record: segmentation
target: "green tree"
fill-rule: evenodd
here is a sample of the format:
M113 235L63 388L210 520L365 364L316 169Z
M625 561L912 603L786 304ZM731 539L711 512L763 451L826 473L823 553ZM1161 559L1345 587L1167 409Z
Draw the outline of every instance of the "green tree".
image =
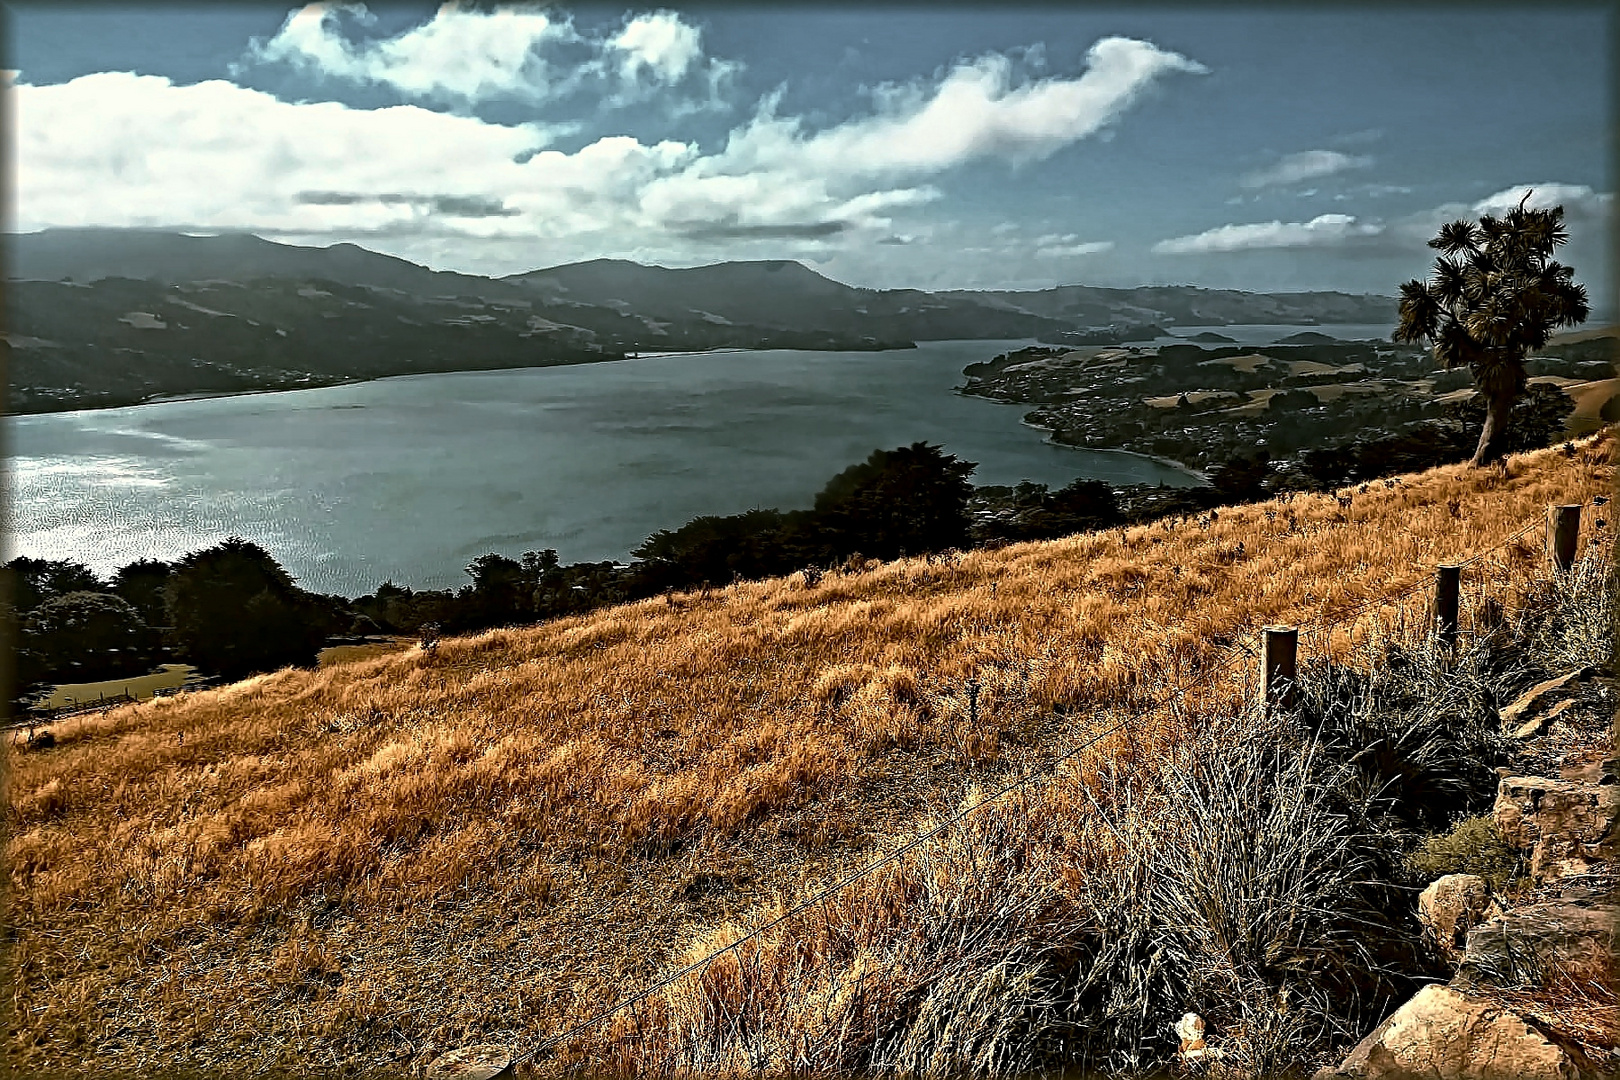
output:
M165 562L149 559L142 559L118 569L112 578L111 591L135 607L149 626L158 627L169 625L164 591L173 568Z
M1392 338L1402 343L1430 342L1435 357L1446 368L1468 368L1485 399L1486 414L1472 465L1478 466L1500 457L1512 407L1528 383L1524 362L1530 351L1544 347L1554 330L1584 322L1589 312L1585 287L1575 282L1572 269L1550 258L1569 238L1562 222L1564 208L1526 209L1529 191L1519 205L1500 218L1486 213L1476 222L1457 220L1443 226L1428 245L1440 252L1428 281L1410 280L1401 286L1398 326Z
M231 679L286 666L312 666L326 637L328 614L321 603L296 587L293 579L262 547L239 537L232 537L215 546L188 554L176 563L165 590L172 639L179 657L210 673Z
M20 628L19 677L24 684L39 681L86 681L142 673L150 666L154 641L147 625L133 606L115 594L78 590L46 600L29 613Z
M973 490L968 479L977 465L943 452L942 447L921 441L892 450L875 450L865 462L847 468L832 479L815 500L814 513L822 541L836 558L859 552L875 558L891 559L905 553L914 555L968 545L968 518L965 506Z
M460 617L454 625L457 630L516 624L527 621L533 609L532 595L534 583L521 562L496 553L489 553L476 558L464 571L472 578L472 585L462 589L458 597Z
M19 614L25 614L48 600L75 592L101 592L106 588L96 574L83 564L68 560L48 560L19 556L4 564L4 568L10 583L12 605Z
M631 552L639 560L634 566L635 579L650 593L666 588L683 588L707 582L716 585L726 585L735 578L752 579L790 572L800 565L790 544L793 517L772 509L753 509L741 514L726 516L699 516L676 530L659 530Z

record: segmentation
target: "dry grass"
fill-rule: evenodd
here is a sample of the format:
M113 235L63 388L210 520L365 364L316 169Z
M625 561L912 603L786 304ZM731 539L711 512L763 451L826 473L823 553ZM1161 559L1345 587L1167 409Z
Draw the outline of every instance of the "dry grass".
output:
M522 1044L643 983L699 936L851 864L980 783L1049 762L1075 734L1110 716L1139 715L1139 722L1089 751L1072 769L1072 799L1101 798L1134 770L1158 769L1189 739L1186 718L1241 699L1243 679L1212 679L1182 710L1147 708L1165 688L1212 669L1240 639L1265 623L1302 623L1416 584L1437 564L1486 548L1558 502L1586 501L1612 487L1608 438L1474 472L1453 466L1335 496L1301 496L1187 520L828 574L811 586L800 576L648 601L534 628L502 630L319 671L289 671L57 725L55 750L9 753L8 813L14 1020L7 1056L22 1069L290 1066L312 1069L388 1061L419 1064L449 1045L505 1039ZM1042 1016L1038 978L1020 1000L1034 1004L968 1040L987 1063L1011 1061L1016 1033ZM1503 573L1542 559L1536 534L1503 553ZM1354 625L1310 640L1319 651L1351 648ZM996 978L1034 979L1014 963Z

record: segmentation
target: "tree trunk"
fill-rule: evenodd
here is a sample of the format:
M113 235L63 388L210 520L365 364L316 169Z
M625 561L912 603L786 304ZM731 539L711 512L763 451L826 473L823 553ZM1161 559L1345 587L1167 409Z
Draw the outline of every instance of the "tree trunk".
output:
M1503 456L1503 446L1515 395L1510 392L1499 392L1487 395L1486 414L1478 446L1470 464L1475 467L1490 463Z

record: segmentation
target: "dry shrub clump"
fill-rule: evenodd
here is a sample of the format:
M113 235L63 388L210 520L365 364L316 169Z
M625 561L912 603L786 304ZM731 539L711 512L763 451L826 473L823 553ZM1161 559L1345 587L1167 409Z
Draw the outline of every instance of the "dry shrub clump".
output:
M1147 1055L1167 1036L1149 1003L1209 1000L1211 1022L1263 1043L1270 1021L1214 999L1240 975L1194 976L1219 932L1162 898L1164 925L1132 917L1130 881L1202 879L1186 837L1214 842L1175 807L1248 787L1270 792L1281 822L1320 808L1289 797L1290 783L1343 791L1339 826L1306 829L1328 877L1300 879L1306 908L1347 885L1362 844L1337 840L1382 819L1316 731L1280 732L1246 750L1241 705L1253 688L1224 666L1265 623L1307 623L1420 583L1435 564L1478 552L1540 517L1550 502L1589 501L1612 486L1608 435L1481 470L1448 467L1335 496L1299 496L1204 516L939 559L906 559L653 600L529 628L500 630L314 671L288 671L56 724L54 749L8 746L7 834L14 1011L7 1058L24 1070L285 1067L419 1066L447 1047L486 1040L525 1045L645 984L699 937L853 867L967 796L1026 773L1052 782L940 848L929 848L828 902L825 929L786 922L815 946L761 940L805 976L738 985L742 1001L819 986L819 1004L778 1003L791 1028L718 1037L686 1006L675 1043L601 1046L606 1061L749 1063L755 1046L772 1062L861 1060L902 1069L1008 1071L1060 1053ZM1231 960L1233 971L1291 972L1298 925L1353 948L1332 926L1255 912L1268 952ZM1347 657L1377 630L1369 615L1309 641L1318 653ZM1543 557L1530 542L1501 554L1501 595ZM1054 772L1053 761L1080 736L1126 717L1131 723ZM1296 1002L1338 984L1275 974ZM1535 631L1574 649L1583 620ZM1304 857L1290 849L1254 856L1257 873ZM1273 747L1316 746L1308 768ZM1485 598L1469 597L1470 630Z
M1293 722L1273 722L1261 738L1252 719L1235 716L1182 746L1154 772L1115 787L1105 808L1085 791L1077 770L1016 798L994 802L925 846L753 937L738 923L698 937L680 963L737 945L571 1052L617 1072L829 1073L868 1070L915 1075L1012 1075L1044 1067L1131 1068L1170 1058L1177 1046L1170 1024L1189 1008L1207 1017L1231 1064L1269 1072L1326 1043L1342 1040L1411 984L1382 972L1398 951L1412 952L1415 935L1391 918L1387 888L1378 887L1374 853L1384 844L1347 767L1333 761ZM756 919L781 918L785 903Z

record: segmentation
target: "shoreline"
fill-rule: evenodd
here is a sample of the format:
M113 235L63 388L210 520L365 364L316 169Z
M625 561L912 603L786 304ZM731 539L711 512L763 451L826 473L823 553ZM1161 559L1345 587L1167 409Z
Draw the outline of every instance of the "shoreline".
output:
M339 377L306 385L199 391L176 394L156 394L121 403L72 405L60 408L35 409L23 412L7 411L3 415L15 418L111 410L183 402L264 394L289 393L382 381L389 379L490 372L527 371L674 357L769 351L844 352L856 353L905 351L902 347L875 349L759 349L726 346L712 348L635 354L566 361L558 363L484 368L454 368L445 370L401 372L363 377Z
M1047 436L1044 442L1049 445L1075 451L1121 455L1147 460L1178 471L1200 482L1198 486L1206 486L1210 484L1210 479L1206 474L1185 463L1164 457L1125 449L1085 446L1060 442L1055 439L1055 429L1021 419L1023 425L1034 430L1045 432Z
M1121 455L1149 461L1184 474L1197 482L1194 486L1208 486L1211 481L1205 473L1183 462L1152 454L1119 448L1083 446L1061 442L1055 439L1055 429L1020 418L1021 426L1045 433L1044 444L1072 451ZM1012 402L972 392L969 386L953 388L952 392L962 397L973 397L996 404L1013 406L1027 403Z

